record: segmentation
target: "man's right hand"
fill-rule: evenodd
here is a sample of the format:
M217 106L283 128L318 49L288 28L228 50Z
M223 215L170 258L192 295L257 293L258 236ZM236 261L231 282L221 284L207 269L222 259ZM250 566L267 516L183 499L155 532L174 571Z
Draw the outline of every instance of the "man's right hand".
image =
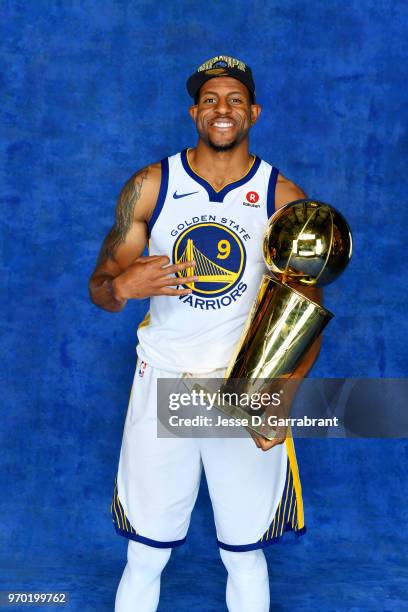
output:
M166 256L156 255L154 256L140 256L121 274L114 278L112 285L115 297L119 301L130 299L141 299L153 296L165 295L170 296L181 296L189 294L192 290L188 288L184 288L178 289L177 286L186 284L199 280L196 276L183 277L173 276L175 273L194 267L195 261L184 262L179 264L170 264L170 259Z
M170 259L165 255L141 256L149 240L149 226L158 198L161 182L161 163L157 162L135 173L126 183L122 189L116 207L115 222L103 242L94 271L89 281L89 291L92 302L99 307L111 312L120 312L125 306L128 299L141 299L159 295L182 296L192 293L188 285L195 281L193 261L170 265ZM176 274L184 270L185 276ZM184 285L183 289L178 287Z

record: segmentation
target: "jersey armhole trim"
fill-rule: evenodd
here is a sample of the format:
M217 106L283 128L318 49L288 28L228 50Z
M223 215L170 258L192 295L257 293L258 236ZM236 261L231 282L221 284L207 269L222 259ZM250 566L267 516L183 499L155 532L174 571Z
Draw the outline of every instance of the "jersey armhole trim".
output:
M167 195L169 176L169 165L168 158L161 159L161 181L160 188L156 204L151 218L148 223L148 234L150 238L153 227L159 216L164 204Z
M279 173L279 169L274 166L273 165L270 175L268 183L267 196L267 213L268 219L274 214L275 210L275 198L277 178Z

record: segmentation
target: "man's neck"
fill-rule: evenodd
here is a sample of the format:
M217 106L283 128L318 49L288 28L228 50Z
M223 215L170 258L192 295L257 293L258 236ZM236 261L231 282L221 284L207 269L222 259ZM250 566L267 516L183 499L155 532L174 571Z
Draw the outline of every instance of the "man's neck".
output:
M236 181L243 177L248 171L252 163L253 159L248 150L248 141L246 140L232 150L219 152L215 150L199 139L196 149L189 149L188 158L189 162L193 170L212 184L218 189L228 183Z

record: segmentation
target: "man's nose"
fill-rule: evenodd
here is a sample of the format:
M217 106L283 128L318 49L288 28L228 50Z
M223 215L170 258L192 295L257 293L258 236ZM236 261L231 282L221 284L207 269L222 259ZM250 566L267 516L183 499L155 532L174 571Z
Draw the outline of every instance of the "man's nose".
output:
M222 114L226 113L230 111L230 106L227 99L226 98L222 98L220 97L216 106L216 110L221 114Z

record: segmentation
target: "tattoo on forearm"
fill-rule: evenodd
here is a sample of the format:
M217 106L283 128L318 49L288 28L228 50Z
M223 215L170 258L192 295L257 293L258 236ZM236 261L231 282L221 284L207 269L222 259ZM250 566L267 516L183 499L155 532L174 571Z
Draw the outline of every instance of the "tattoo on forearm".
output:
M114 226L111 229L105 239L98 257L97 265L108 259L113 259L115 252L119 245L125 241L128 233L132 226L135 207L141 196L143 182L147 178L148 172L148 167L134 175L127 181L120 194L116 207L116 217Z

